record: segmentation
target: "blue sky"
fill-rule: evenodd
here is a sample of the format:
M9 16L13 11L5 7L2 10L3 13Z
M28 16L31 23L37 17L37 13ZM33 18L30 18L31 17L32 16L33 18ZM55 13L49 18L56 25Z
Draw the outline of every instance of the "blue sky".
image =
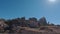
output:
M47 0L0 0L0 18L10 19L11 18L23 17L24 16L27 18L31 17L35 17L39 19L40 18L44 16L46 17L47 21L48 21L55 24L60 24L60 0L56 0L55 2L50 2Z

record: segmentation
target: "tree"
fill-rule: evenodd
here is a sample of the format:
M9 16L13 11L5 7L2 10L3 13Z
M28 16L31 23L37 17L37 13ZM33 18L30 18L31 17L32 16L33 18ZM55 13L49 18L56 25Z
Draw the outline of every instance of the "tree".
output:
M46 23L49 25L47 26L51 25L49 23L51 22Z
M52 24L51 22L51 26L54 26L53 22Z
M21 17L21 20L24 21L25 21L25 17Z
M29 20L37 22L37 18L33 17L31 18L29 18Z
M33 17L31 18L29 18L29 27L34 28L38 27L37 18Z
M39 19L38 23L39 21L39 25L46 26L47 24L46 18L45 17L41 17L43 18Z

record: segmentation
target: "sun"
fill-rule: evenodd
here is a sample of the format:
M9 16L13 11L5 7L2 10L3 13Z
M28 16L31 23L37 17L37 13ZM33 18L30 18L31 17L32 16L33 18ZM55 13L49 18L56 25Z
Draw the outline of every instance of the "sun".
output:
M47 0L47 2L46 3L51 6L56 5L58 2L58 0Z
M55 2L57 0L49 0L49 2Z

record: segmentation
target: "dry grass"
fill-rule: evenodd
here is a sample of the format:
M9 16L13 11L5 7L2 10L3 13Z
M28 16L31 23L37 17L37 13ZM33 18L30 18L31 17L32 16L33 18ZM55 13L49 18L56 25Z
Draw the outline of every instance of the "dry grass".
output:
M25 27L25 30L22 31L22 34L60 34L60 28L58 27L52 26L48 26L48 29L47 30L42 30L30 28ZM51 32L49 29L50 29L54 30ZM46 27L47 27L47 26L46 25Z

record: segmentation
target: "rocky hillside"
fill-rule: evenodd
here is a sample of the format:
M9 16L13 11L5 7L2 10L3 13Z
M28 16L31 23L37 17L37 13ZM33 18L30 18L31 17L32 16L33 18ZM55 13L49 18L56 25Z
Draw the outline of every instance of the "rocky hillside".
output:
M6 20L4 19L0 19L0 33L5 33L9 34L10 33L17 34L21 33L19 34L60 34L60 25L57 25L51 24L48 22L47 24L47 21L45 17L43 17L38 20L38 19L34 17L27 19L25 17L21 17L21 18L10 19Z

